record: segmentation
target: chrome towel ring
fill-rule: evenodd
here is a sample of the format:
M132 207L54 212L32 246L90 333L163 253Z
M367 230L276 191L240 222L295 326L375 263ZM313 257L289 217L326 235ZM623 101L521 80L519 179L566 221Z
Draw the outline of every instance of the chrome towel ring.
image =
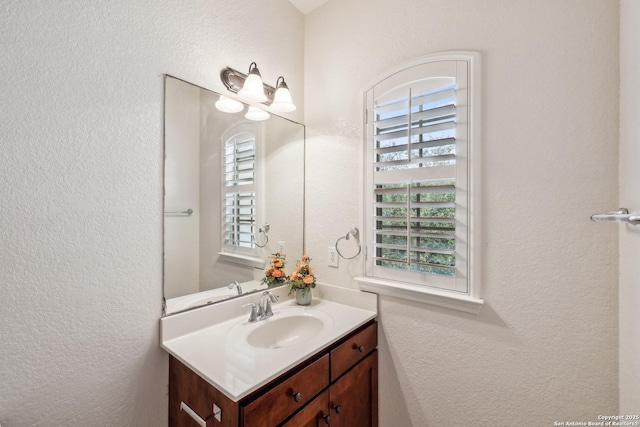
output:
M342 236L337 239L335 245L335 249L339 256L345 259L352 259L358 256L361 252L362 247L359 241L359 232L358 228L354 226L349 231L345 236ZM358 242L358 250L356 254L350 257L346 257L341 253L339 248L339 244L341 240L349 240L352 235Z
M253 233L251 237L253 239L252 240L257 247L261 248L265 247L268 243L269 239L268 232L270 228L270 224L266 223L261 227L259 227L258 232L258 234L263 234L264 236L264 243L261 244L257 242Z

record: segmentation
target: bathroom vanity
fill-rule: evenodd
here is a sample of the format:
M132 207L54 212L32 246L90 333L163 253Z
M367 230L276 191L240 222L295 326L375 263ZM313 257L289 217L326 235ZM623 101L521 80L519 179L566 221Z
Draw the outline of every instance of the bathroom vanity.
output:
M249 322L247 310L242 310L242 304L258 298L249 296L162 319L162 347L170 353L169 372L169 423L171 427L194 426L262 426L266 427L287 426L378 426L378 368L376 312L317 298L307 307L299 306L281 293L280 302L273 306L274 316L255 322Z

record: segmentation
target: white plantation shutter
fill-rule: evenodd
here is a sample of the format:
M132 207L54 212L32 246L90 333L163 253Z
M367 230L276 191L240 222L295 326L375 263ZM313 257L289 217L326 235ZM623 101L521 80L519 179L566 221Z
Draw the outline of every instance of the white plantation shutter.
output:
M468 163L469 125L468 90L468 62L461 60L444 60L419 64L394 74L379 83L367 92L365 219L366 276L465 293L469 292L468 279L469 182Z
M246 253L256 247L252 238L255 232L256 220L256 143L255 133L248 131L242 131L230 137L224 142L223 151L223 210L223 246L225 250L242 252L243 247Z

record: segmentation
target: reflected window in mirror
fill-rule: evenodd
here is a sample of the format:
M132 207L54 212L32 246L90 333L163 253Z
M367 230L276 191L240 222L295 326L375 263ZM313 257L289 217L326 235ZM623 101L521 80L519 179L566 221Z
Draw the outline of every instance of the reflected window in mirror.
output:
M232 135L225 139L223 146L222 166L224 171L222 201L224 208L222 231L222 245L223 251L241 253L256 256L254 237L256 231L257 215L258 186L256 136L256 125L247 123L235 126L227 133Z

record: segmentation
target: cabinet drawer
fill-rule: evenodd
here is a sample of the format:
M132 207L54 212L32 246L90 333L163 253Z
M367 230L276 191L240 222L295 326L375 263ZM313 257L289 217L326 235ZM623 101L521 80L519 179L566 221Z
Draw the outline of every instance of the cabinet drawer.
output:
M355 364L366 356L370 352L377 347L377 322L374 322L367 327L349 338L330 352L331 360L331 381L335 380Z
M258 426L271 427L276 426L291 414L302 407L329 384L329 355L326 355L316 361L272 388L263 395L243 408L244 427L254 427Z

